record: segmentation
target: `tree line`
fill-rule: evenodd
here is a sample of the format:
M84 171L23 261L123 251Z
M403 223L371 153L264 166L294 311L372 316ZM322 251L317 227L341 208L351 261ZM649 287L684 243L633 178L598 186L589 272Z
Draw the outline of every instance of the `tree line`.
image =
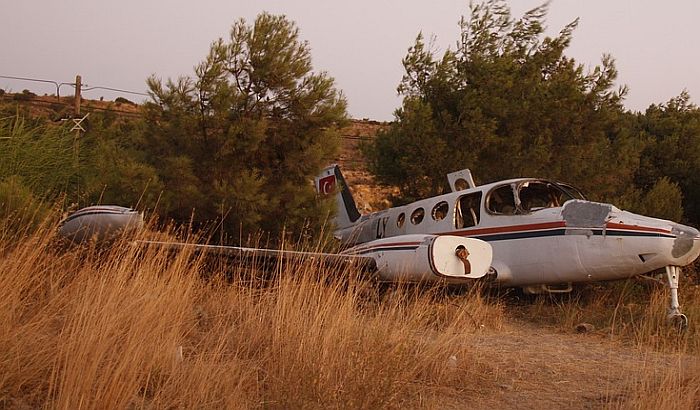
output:
M574 20L553 37L544 36L547 3L515 19L504 1L495 0L471 6L469 15L460 20L460 36L455 48L438 55L420 33L403 60L405 74L397 89L403 97L402 106L396 110L394 123L365 148L371 169L382 183L400 187L399 202L406 202L449 191L445 174L468 167L473 170L480 184L525 175L569 182L580 187L591 199L614 203L628 210L669 219L700 223L699 190L696 180L700 174L700 112L685 91L665 103L653 104L643 113L630 112L623 107L627 87L615 87L617 72L612 55L604 55L601 64L589 71L565 54L579 20Z
M56 125L8 103L0 107L0 212L7 214L27 204L48 203L61 197L65 207L109 202L154 210L163 217L238 238L254 231L318 233L331 215L331 204L316 196L311 182L320 169L337 157L339 129L348 122L347 102L328 74L313 71L309 44L301 39L298 27L285 17L262 13L253 22L235 21L227 38L215 40L192 76L163 80L153 76L147 79L150 96L140 119L123 118L109 111L91 114L88 131L79 138L65 126ZM612 56L604 56L600 65L589 71L565 54L578 21L574 20L553 37L544 36L546 4L514 18L505 2L495 0L470 6L470 13L459 21L461 31L456 46L439 55L420 33L402 61L406 71L397 91L404 97L391 125L362 150L379 182L401 188L396 204L446 192L446 173L470 167L480 183L513 177L534 176L566 181L582 188L594 200L602 200L636 212L700 224L698 176L700 164L700 112L686 92L637 114L623 108L626 87L615 87L617 72Z

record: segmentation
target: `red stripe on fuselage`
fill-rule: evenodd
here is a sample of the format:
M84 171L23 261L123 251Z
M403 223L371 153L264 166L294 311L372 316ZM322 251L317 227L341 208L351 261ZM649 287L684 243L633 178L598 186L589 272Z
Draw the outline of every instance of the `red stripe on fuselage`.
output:
M552 222L528 224L472 229L468 228L460 230L454 231L435 233L434 235L472 236L505 233L511 233L562 228L566 227L565 221L556 221ZM666 229L623 224L619 223L607 222L604 229L615 229L629 231L651 232L669 234L673 233ZM363 247L351 248L353 252L370 250L376 248L396 246L409 246L420 245L421 242L393 242ZM575 227L581 229L588 229L585 227ZM601 229L601 226L596 229ZM361 247L361 244L356 245Z
M647 227L635 225L630 225L619 223L609 222L605 224L607 229L617 229L634 231L655 232L660 233L671 234L671 231L666 229L658 228Z
M478 235L498 233L507 233L534 230L538 230L551 229L565 227L566 225L564 221L558 221L552 222L518 225L476 229L466 229L455 231L442 233L439 235Z
M438 235L455 235L462 236L483 235L501 233L511 233L534 230L543 230L567 227L565 221L550 222L532 224L514 225L488 228L474 229L467 228L462 230L441 233ZM616 229L630 231L655 232L658 233L671 234L671 231L666 229L624 224L620 223L608 222L605 227L607 229ZM576 227L585 229L587 227Z
M393 247L404 246L418 246L423 242L393 242L391 243L374 244L373 246L355 247L351 248L344 252L350 251L355 252L362 251L366 251L377 248Z

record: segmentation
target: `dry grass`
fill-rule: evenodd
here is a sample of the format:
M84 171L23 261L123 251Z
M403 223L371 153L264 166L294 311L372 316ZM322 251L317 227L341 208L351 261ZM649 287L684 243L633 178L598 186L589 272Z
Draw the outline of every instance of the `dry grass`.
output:
M697 358L700 351L700 288L691 282L695 272L691 272L689 280L682 284L681 295L682 310L690 319L688 328L682 331L669 324L666 313L669 302L669 292L665 286L653 282L634 280L588 286L572 295L536 297L529 303L510 308L512 313L527 321L555 327L566 333L573 333L575 325L584 322L593 324L596 329L595 334L610 340L612 344L632 347L648 358L634 366L620 382L619 388L608 392L603 403L606 407L620 409L700 409L700 363Z
M670 302L668 289L665 285L641 279L630 280L585 286L569 295L542 295L528 298L522 303L512 309L513 314L532 322L555 326L567 332L573 332L576 325L583 322L593 324L599 333L613 340L640 348L650 348L657 351L696 354L700 353L700 288L689 281L681 281L680 298L683 312L690 318L689 327L682 332L669 324L666 314Z
M700 370L693 363L700 348L697 326L700 314L698 289L685 288L682 302L691 319L691 328L680 334L665 324L666 292L661 288L624 283L603 286L560 299L542 298L520 304L504 299L489 300L479 289L457 292L438 287L379 286L352 271L325 266L310 260L288 260L265 272L250 264L207 260L193 253L134 246L124 239L106 250L62 247L49 224L35 232L18 234L0 228L0 408L421 408L561 405L572 403L620 408L697 408L700 403ZM594 383L597 392L559 392L553 383L596 378L598 373L611 381ZM595 336L573 334L572 326L583 321L597 325Z
M445 397L457 397L468 402L489 387L491 370L467 341L474 333L500 328L503 318L501 304L485 302L478 292L445 296L443 289L406 287L382 289L350 272L317 265L307 260L278 266L275 275L261 278L255 269L236 265L225 268L232 279L227 280L200 257L184 252L172 254L165 251L132 246L126 241L117 242L110 250L82 249L59 250L52 229L45 228L19 238L4 230L0 235L0 407L99 408L317 408L438 407ZM465 387L478 384L480 391Z
M669 371L659 375L646 373L640 373L637 382L632 385L627 400L620 402L612 402L610 408L647 410L664 409L698 409L700 405L700 368L687 368L679 358L678 367L673 371Z

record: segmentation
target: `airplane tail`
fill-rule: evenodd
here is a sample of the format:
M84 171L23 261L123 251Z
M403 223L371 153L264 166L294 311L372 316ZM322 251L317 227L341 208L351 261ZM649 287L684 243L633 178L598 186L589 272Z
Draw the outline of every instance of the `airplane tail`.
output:
M343 229L351 226L360 218L360 214L350 191L337 164L333 164L324 169L319 176L315 177L315 184L318 193L322 195L335 195L337 206L337 213L334 221L337 229Z

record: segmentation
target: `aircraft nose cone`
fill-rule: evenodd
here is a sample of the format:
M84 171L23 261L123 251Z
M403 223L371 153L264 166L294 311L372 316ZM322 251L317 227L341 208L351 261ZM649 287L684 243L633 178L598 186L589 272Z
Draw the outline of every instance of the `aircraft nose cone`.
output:
M695 260L700 254L700 231L692 227L679 224L674 224L672 228L672 233L677 237L675 238L671 252L673 257L680 260L679 265L683 266L688 264Z

